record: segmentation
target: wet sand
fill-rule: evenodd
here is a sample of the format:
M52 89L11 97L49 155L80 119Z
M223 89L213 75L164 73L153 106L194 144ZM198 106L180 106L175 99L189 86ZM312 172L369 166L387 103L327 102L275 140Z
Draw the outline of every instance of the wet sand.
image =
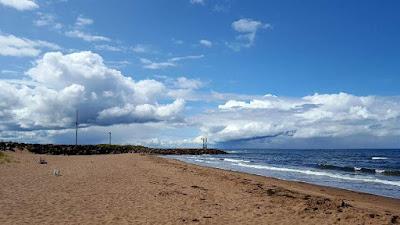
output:
M37 155L26 152L7 152L13 162L0 164L0 224L227 224L396 224L400 224L400 200L338 189L296 182L285 181L253 175L197 166L155 156L135 154L77 156L59 156ZM53 176L53 169L59 169L62 176ZM39 164L39 157L44 158L49 164Z

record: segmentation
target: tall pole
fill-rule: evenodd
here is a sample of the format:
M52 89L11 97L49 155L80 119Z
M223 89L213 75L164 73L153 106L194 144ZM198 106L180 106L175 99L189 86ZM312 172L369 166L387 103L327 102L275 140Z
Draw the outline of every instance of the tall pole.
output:
M75 130L75 147L77 147L78 141L78 110L76 110L76 115Z
M111 132L109 132L109 145L111 145Z

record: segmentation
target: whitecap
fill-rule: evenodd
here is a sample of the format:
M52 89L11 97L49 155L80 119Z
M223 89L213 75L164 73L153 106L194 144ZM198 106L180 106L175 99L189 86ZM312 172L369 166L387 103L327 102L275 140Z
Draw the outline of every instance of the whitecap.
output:
M375 160L385 160L389 158L385 157L381 157L375 156L377 157L373 157L370 159Z
M225 158L222 160L229 162L239 163L237 162L241 163L240 162L248 163L251 162L247 160L235 159Z

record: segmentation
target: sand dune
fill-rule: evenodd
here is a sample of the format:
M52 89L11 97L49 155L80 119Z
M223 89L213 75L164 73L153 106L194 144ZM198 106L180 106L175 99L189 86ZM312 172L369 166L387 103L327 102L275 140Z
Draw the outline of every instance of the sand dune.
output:
M80 156L40 156L47 160L48 164L38 164L40 155L23 152L7 152L13 162L0 164L0 224L393 224L400 223L400 200L295 182L291 182L240 173L202 167L153 156L133 154ZM62 176L53 176L53 169L59 169Z

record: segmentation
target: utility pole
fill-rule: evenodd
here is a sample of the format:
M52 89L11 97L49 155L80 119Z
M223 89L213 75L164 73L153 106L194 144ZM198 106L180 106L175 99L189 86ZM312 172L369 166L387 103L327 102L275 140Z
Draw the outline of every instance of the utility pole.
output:
M75 147L77 147L78 143L78 110L76 110L76 115L75 130Z
M109 133L109 145L111 145L111 130Z

